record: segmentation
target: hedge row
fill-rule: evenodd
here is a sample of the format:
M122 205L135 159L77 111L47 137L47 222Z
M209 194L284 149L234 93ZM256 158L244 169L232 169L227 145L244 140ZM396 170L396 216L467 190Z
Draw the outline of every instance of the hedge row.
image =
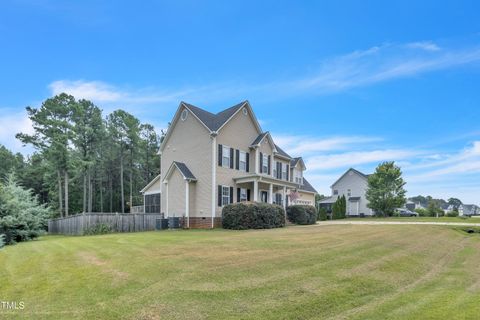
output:
M317 219L317 215L316 208L312 206L304 205L292 205L287 208L287 216L289 221L296 224L302 225L306 225L315 224Z
M281 206L263 203L237 203L224 206L222 213L222 226L226 229L242 230L251 229L267 229L285 227L285 211Z

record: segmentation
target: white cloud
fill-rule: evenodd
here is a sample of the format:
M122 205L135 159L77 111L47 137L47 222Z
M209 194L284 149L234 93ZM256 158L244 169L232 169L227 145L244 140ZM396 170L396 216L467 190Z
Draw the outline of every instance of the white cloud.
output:
M127 98L127 94L120 91L111 85L100 81L86 81L78 80L74 81L64 80L58 80L50 84L49 87L51 90L53 96L62 93L66 93L72 95L78 99L85 99L100 102L116 102Z
M346 136L324 137L315 137L291 135L274 135L276 143L292 155L306 155L323 151L333 151L351 149L358 145L362 145L369 143L382 141L382 139L377 137L357 136Z
M438 46L438 45L431 41L422 41L420 42L416 42L408 43L406 46L409 48L417 49L421 49L427 51L438 51L442 49Z
M436 44L427 41L400 45L388 44L373 47L363 51L355 51L351 53L324 61L316 74L295 80L287 84L277 84L285 90L301 92L314 90L318 93L331 93L338 92L353 88L391 80L449 68L480 61L480 48L476 47L465 49L440 49Z
M5 115L0 116L0 142L13 152L31 152L31 148L26 147L22 147L22 143L14 137L17 133L21 133L32 134L33 130L32 124L30 120L27 116L25 112L20 113L13 113Z
M380 150L352 152L348 152L336 154L320 155L309 157L306 160L307 167L312 170L323 170L340 168L353 167L359 165L383 162L384 161L397 161L399 160L413 157L419 154L418 152L409 150L395 149L386 149L384 150Z

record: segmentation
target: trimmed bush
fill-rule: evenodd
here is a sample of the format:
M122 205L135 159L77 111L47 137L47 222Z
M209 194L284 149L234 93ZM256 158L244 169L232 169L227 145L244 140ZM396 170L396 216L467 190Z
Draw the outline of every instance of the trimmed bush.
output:
M289 221L296 224L302 225L306 225L315 224L317 219L317 215L315 207L306 205L292 205L287 208L287 216Z
M222 211L222 227L225 229L241 230L252 229L267 229L283 227L285 226L285 211L281 206L263 203L238 203L225 206Z

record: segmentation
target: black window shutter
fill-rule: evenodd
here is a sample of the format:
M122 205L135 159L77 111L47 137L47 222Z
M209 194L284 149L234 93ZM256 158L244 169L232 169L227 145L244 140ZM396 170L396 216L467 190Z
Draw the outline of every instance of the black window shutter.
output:
M247 201L250 201L250 189L247 189Z
M286 172L287 170L286 175L287 181L289 181L289 176L290 166L287 164L286 168L287 168Z
M234 203L233 202L234 187L233 189L233 187L230 187L230 204Z
M223 152L223 147L220 143L218 146L218 166L222 166Z
M260 168L259 172L262 173L264 172L262 172L263 168L263 154L264 153L260 152L260 159L259 164L260 162Z
M218 185L218 206L221 207L222 205L222 186L220 185Z
M230 168L233 169L234 167L234 149L232 148L230 148Z
M249 157L249 153L246 153L246 172L249 172L249 161L250 163Z
M237 188L237 202L240 202L240 197L241 189L239 188Z
M268 155L268 175L272 174L271 173L271 155Z
M237 148L236 153L236 170L239 170L240 152Z

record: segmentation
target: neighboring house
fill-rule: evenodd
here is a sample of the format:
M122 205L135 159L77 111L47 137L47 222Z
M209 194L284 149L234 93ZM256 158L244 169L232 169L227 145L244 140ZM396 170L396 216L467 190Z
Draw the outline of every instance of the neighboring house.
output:
M409 200L405 205L405 208L413 212L415 212L416 209L426 209L425 205L424 207L420 202L414 202Z
M271 133L263 131L248 101L246 101L215 114L181 101L160 148L161 162L161 174L146 186L142 191L145 198L145 211L159 209L167 217L185 217L186 228L209 228L221 225L221 213L224 205L242 201L254 201L274 203L284 206L294 203L314 205L316 191L304 177L305 164L302 158L293 158L274 143Z
M471 204L461 204L459 208L459 216L468 216L479 215L480 213L480 209L477 205Z
M331 212L332 205L336 202L337 199L343 195L345 196L347 201L346 214L348 216L369 216L373 215L373 211L367 207L368 202L366 198L366 193L368 185L368 175L366 175L357 170L350 168L331 186L332 194L331 196L322 200L318 203L320 207L326 208L328 212Z

